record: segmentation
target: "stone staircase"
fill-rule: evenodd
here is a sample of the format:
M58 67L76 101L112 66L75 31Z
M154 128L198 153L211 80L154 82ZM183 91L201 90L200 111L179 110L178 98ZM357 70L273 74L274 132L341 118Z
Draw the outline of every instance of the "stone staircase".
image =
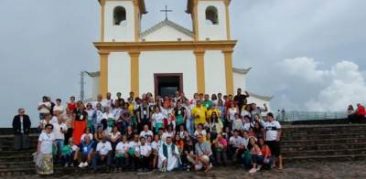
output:
M291 165L291 163L301 162L308 161L306 162L331 161L358 160L366 159L366 124L336 124L332 125L283 125L282 149L285 165ZM35 169L33 161L32 154L35 150L37 142L37 134L32 134L31 137L32 149L19 152L13 150L13 135L4 135L0 135L0 178L8 176L18 175L35 174ZM82 171L79 169L65 169L58 165L55 165L55 175L61 175L67 173L84 173L89 171Z
M281 142L283 156L286 163L308 161L333 161L356 160L366 159L366 124L335 124L333 125L301 125L283 126L283 133L282 144Z

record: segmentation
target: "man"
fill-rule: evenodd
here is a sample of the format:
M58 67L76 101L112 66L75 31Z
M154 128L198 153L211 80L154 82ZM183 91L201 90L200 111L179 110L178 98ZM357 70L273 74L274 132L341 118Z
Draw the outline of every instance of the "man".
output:
M140 133L140 137L144 137L146 140L149 136L152 137L153 137L153 132L150 130L149 129L148 125L144 125L143 129Z
M136 147L135 148L135 160L138 165L139 172L140 171L148 171L149 169L150 159L150 155L152 151L152 150L151 146L146 144L146 141L144 137L140 137L140 145Z
M152 114L151 113L150 109L151 109L149 105L147 100L145 99L143 99L143 101L141 105L140 105L136 111L137 111L137 117L139 125L139 129L141 130L143 126L147 125L150 126L151 126L150 119Z
M198 140L198 141L195 146L196 158L196 170L200 170L200 163L204 169L205 169L206 174L212 167L212 165L210 159L211 158L213 153L212 154L211 146L208 142L204 140L204 138L202 134L199 134L197 138Z
M58 114L57 118L57 122L53 123L54 128L53 133L54 131L55 141L57 150L57 155L56 160L60 160L61 158L61 152L64 145L65 135L65 134L67 131L67 127L65 123L63 121L62 115Z
M58 111L60 114L64 113L64 105L63 107L61 103L62 101L62 100L58 98L57 100L56 98L56 103L53 109L54 114L56 114Z
M106 98L102 100L103 107L110 107L111 109L113 102L112 95L109 91L106 95Z
M161 163L161 167L160 167L162 172L169 171L171 171L177 168L178 168L180 159L178 147L174 144L172 144L172 140L171 136L169 136L166 138L166 142L159 148L159 163Z
M21 109L18 109L18 115L14 116L12 124L15 137L15 150L18 150L27 149L30 147L29 144L29 138L28 136L30 131L31 123L29 116L25 114L25 110L23 108L19 108Z
M230 137L229 141L230 151L231 156L232 154L232 159L233 161L237 161L238 159L245 150L247 146L248 142L243 138L240 135L239 137L239 132L238 130L234 130L234 135Z
M357 104L357 108L355 114L355 116L356 122L360 122L361 123L365 121L366 114L366 110L364 106L360 104Z
M261 115L262 113L263 112L267 112L268 110L268 106L265 104L263 104L263 108L259 107L257 107L256 103L251 103L250 105L251 109L251 113L250 111L251 117L251 122L255 120L256 115L263 116Z
M273 155L275 156L274 163L275 165L277 161L278 163L278 169L283 169L281 151L280 144L281 130L281 126L279 122L274 120L274 116L271 112L267 114L267 120L265 123L262 119L260 122L260 123L263 127L265 131L264 139L266 143L269 147Z
M207 94L204 95L204 100L202 104L208 111L209 108L210 110L213 104L213 102L209 99L209 95Z
M112 146L110 142L108 141L107 140L107 136L104 136L102 140L97 145L96 150L96 154L93 160L93 170L96 171L97 169L97 164L100 163L105 163L109 170L110 166L111 168L112 160Z
M245 90L245 95L240 93L242 92L241 88L238 88L237 90L237 94L234 98L234 102L238 105L239 109L239 114L241 114L242 107L247 104L247 98L251 97L250 96L248 92L246 91Z
M196 103L196 108L195 106L192 110L192 114L194 118L194 123L196 127L200 124L205 125L207 123L206 118L206 108L203 107L202 104L201 100L197 100Z

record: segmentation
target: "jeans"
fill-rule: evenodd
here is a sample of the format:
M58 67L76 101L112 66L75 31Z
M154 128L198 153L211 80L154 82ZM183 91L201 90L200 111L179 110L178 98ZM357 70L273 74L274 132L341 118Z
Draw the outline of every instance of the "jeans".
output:
M125 168L123 169L127 168L128 164L129 166L128 158L124 157L118 157L116 158L115 159L115 164L117 168Z
M57 159L60 159L61 155L62 148L64 147L64 140L62 139L57 139L55 140L57 151L57 155L56 153Z
M97 170L98 164L102 164L100 163L106 164L107 167L111 167L112 157L111 159L111 155L109 152L108 154L104 156L104 160L103 161L101 155L97 154L95 156L93 159L92 164L92 168L95 170Z

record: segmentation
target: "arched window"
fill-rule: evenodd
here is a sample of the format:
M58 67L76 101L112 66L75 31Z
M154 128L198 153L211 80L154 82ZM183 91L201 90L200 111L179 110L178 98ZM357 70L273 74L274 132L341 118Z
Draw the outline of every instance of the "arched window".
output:
M212 24L217 24L219 23L218 18L218 12L217 8L213 6L208 6L210 7L207 7L205 15L206 15L206 20L211 21Z
M113 14L114 21L114 25L120 25L121 23L122 22L126 20L126 9L124 7L118 6L116 7L115 8Z

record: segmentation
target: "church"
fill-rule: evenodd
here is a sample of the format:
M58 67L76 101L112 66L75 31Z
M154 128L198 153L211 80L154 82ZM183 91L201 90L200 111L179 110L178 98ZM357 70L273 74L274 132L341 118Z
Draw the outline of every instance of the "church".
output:
M99 53L100 67L99 71L93 74L93 99L99 94L105 95L108 91L114 95L120 91L125 98L132 91L137 96L150 92L155 95L165 96L172 95L177 91L184 92L186 96L190 98L196 93L212 94L216 93L231 94L235 95L237 87L246 90L246 76L251 68L239 68L233 67L233 54L237 41L232 39L230 21L229 8L231 0L187 0L187 6L186 13L192 18L192 30L184 27L166 18L157 24L143 31L141 29L141 19L148 12L144 0L99 0L100 6L100 41L93 43ZM251 97L247 100L261 105L265 103L268 104L272 97L258 95L250 92Z

